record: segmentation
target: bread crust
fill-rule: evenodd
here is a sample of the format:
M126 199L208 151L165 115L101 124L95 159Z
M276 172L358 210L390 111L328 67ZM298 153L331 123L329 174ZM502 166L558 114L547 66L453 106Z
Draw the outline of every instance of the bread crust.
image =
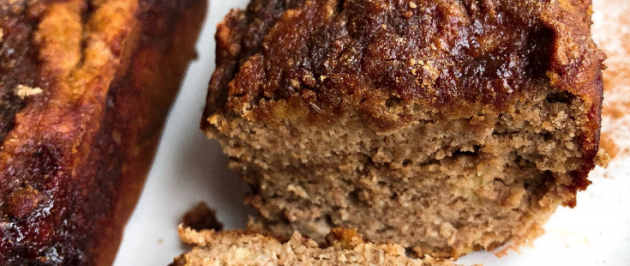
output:
M0 20L5 40L18 37L15 42L3 43L5 49L24 50L25 55L13 64L14 72L0 74L4 86L1 91L9 95L14 89L10 87L20 85L40 93L12 98L16 111L14 116L2 116L2 123L8 126L0 150L0 265L20 265L31 263L46 265L110 265L121 239L122 229L136 202L153 156L163 123L189 61L195 57L194 46L204 15L207 2L202 0L172 1L144 0L117 0L95 1L69 0L65 1L13 1L1 5L5 14Z
M209 137L218 139L231 159L230 165L253 189L246 199L259 213L252 226L287 238L295 229L319 242L331 226L357 227L365 236L378 241L393 241L412 248L420 255L456 257L478 249L492 250L511 241L516 247L540 235L545 221L559 205L576 206L576 193L590 185L588 178L598 151L603 88L601 69L605 57L590 37L591 0L536 1L524 0L455 1L441 0L373 1L333 0L309 1L252 0L246 10L231 12L217 28L217 68L211 80L207 105L201 127Z

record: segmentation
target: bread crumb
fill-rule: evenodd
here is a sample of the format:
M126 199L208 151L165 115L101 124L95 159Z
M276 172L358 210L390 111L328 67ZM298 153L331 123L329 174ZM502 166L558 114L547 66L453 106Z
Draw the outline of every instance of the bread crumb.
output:
M0 28L0 42L1 42L4 36L4 32L2 28Z
M595 164L598 166L605 168L607 168L611 160L611 156L603 149L600 148L596 156L595 160Z
M211 229L217 231L223 230L223 223L219 222L216 216L216 211L212 209L204 202L199 202L195 207L190 210L183 216L182 221L183 226L197 230L207 230Z
M414 2L410 2L409 5L410 8L415 9L417 8L417 6Z
M302 198L307 199L309 198L308 193L300 186L295 186L291 184L287 186L287 190L292 192L298 196Z
M37 87L35 87L35 88L22 85L18 85L15 90L16 95L22 99L24 99L27 97L37 95L43 93L43 91L41 88Z

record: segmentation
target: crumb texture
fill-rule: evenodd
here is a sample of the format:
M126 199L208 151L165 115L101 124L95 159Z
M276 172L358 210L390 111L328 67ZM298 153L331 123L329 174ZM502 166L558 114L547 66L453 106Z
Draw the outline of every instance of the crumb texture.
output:
M395 244L366 242L356 231L338 228L333 229L327 237L329 241L327 245L321 247L315 242L306 238L298 233L294 233L288 242L283 243L273 238L258 234L239 231L229 231L217 233L213 231L203 231L199 232L189 229L180 228L180 235L183 241L195 246L191 252L182 255L174 260L173 266L200 266L223 265L237 266L254 265L266 266L299 265L310 266L325 265L393 265L436 266L458 266L448 260L440 260L429 257L422 259L413 259L406 257L404 247Z

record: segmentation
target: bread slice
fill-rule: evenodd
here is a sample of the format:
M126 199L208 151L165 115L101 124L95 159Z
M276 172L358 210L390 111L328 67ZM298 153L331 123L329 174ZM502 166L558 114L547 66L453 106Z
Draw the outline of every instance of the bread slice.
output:
M598 149L603 92L601 71L604 55L590 38L590 0L558 1L458 1L436 0L373 1L343 0L304 1L252 0L246 10L231 12L217 28L217 67L210 83L207 107L201 127L209 137L217 139L230 158L230 167L253 187L246 200L260 213L252 226L288 239L295 230L320 242L333 226L353 227L373 241L391 241L435 257L456 257L478 249L492 250L510 241L517 246L542 233L542 225L558 206L576 206L576 191L586 189Z
M289 241L284 243L274 238L264 235L236 230L217 232L213 230L196 231L180 226L179 231L181 239L186 243L194 245L193 250L176 258L172 266L210 266L215 265L244 266L253 266L257 265L274 266L290 265L296 266L337 265L381 265L385 266L402 265L433 266L456 266L452 261L436 259L429 257L422 259L410 259L405 254L405 249L399 245L388 243L371 243L366 240L354 230L335 228L326 237L328 243L322 246L296 232L292 236Z
M122 229L134 206L151 162L164 120L190 60L195 57L194 45L204 17L207 3L203 0L109 0L91 1L83 0L49 1L12 0L0 2L0 265L111 265L122 235Z

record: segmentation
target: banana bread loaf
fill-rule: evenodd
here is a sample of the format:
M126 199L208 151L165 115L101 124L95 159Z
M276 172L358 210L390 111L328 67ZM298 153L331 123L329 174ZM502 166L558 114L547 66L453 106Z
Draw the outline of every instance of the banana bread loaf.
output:
M123 227L135 204L154 152L164 120L190 60L195 57L194 46L205 13L207 1L199 0L170 1L166 0L11 0L0 3L0 265L111 265L120 241Z
M327 245L321 246L296 232L288 242L284 243L274 238L259 234L235 230L222 232L217 232L213 230L195 231L189 228L179 227L180 238L185 242L195 246L191 252L183 254L175 260L172 266L204 266L215 265L244 266L283 266L350 265L377 265L392 266L396 265L437 266L457 266L452 261L436 259L429 257L422 259L410 259L405 254L405 250L402 246L388 243L371 243L366 240L354 230L335 228L326 236Z
M492 250L508 242L517 246L540 234L542 225L558 206L576 206L576 192L586 188L598 149L603 94L601 68L605 57L590 37L591 0L534 1L530 0L447 1L443 0L364 1L360 0L252 0L246 10L232 11L217 28L217 68L210 83L207 106L201 126L209 137L218 139L230 159L230 165L253 189L247 200L259 213L251 227L287 239L295 230L320 242L333 226L353 227L373 241L391 241L435 257L455 257L480 249Z

